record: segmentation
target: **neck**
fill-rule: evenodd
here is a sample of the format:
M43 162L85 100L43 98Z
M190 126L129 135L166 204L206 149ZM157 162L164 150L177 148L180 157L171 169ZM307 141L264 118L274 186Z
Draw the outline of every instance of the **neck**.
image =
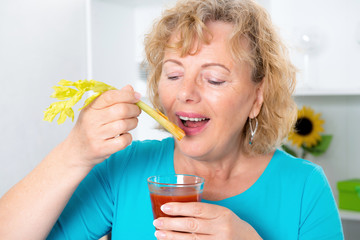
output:
M194 158L184 155L175 149L174 156L174 161L175 169L176 173L184 173L191 174L203 177L206 179L216 179L225 181L240 174L248 168L251 162L251 158L248 157L240 151L231 151L227 154L222 156L205 156Z
M253 156L248 156L240 151L235 152L233 151L226 155L216 158L193 158L183 155L180 151L175 148L174 159L175 172L179 174L190 174L199 176L204 178L205 182L203 196L204 199L215 201L237 195L245 191L253 185L261 175L266 168L271 159L273 153L265 155Z

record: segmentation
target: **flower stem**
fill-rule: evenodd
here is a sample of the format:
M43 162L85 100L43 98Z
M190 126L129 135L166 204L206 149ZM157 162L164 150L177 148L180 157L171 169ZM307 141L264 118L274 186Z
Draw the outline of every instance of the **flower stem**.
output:
M307 155L307 151L303 149L301 157L302 159L306 159L305 158Z

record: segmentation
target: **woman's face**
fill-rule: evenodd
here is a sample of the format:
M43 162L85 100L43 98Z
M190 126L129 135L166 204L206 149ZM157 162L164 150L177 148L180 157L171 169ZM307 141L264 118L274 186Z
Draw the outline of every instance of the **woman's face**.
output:
M230 152L239 150L242 141L241 136L242 131L248 117L254 118L260 110L262 102L262 93L260 85L255 85L251 80L251 67L245 63L233 62L229 48L228 41L232 28L231 24L220 22L211 22L207 25L213 37L209 45L202 45L199 52L195 55L188 55L184 57L180 57L179 53L171 50L165 52L161 77L159 83L159 94L160 102L167 116L181 128L185 131L186 135L182 140L176 143L176 150L189 157L201 160L216 157L220 157ZM177 40L175 34L171 41Z

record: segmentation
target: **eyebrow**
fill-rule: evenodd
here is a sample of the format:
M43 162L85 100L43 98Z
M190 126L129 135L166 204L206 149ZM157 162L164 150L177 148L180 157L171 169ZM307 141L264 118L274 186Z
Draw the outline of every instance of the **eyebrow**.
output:
M226 70L230 73L231 72L230 69L225 66L225 65L217 63L206 63L208 64L204 64L203 63L202 68L204 68L212 66L218 66L224 68Z
M231 72L229 68L228 69L225 65L218 63L208 63L204 64L200 67L204 68L212 66L216 66L221 67L228 71L229 73ZM181 62L174 59L168 59L166 60L165 60L163 64L165 64L167 62L172 62L178 65L183 66L183 64Z

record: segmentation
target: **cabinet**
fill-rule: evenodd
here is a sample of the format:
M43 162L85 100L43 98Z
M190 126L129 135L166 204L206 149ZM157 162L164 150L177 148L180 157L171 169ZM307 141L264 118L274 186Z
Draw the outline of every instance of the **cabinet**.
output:
M328 1L324 0L311 1L311 0L296 1L280 0L269 0L268 9L274 22L279 28L281 35L287 43L290 49L290 53L294 63L299 68L297 95L360 95L360 78L357 72L360 66L360 15L358 14L360 10L360 1L346 1L346 3L339 0Z
M346 88L345 87L341 88L334 88L336 87L328 88L324 87L310 88L305 88L297 87L297 88L294 93L295 96L360 96L360 88L354 87L356 88L351 88L350 86Z

